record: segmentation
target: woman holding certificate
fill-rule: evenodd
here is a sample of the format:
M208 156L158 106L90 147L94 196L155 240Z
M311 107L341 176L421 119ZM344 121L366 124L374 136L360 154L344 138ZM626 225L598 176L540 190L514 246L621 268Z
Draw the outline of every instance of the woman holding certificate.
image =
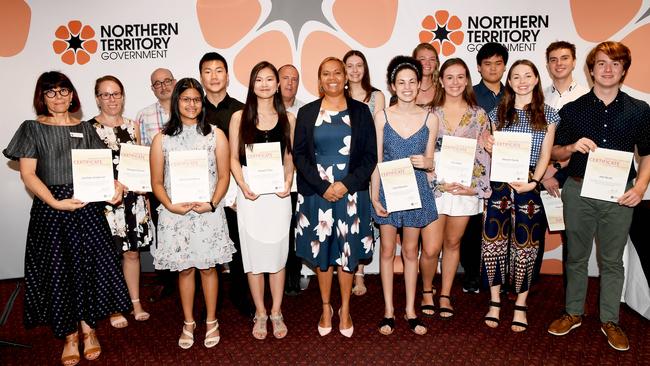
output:
M322 299L322 313L318 326L319 335L324 336L331 332L334 313L330 301L334 266L338 266L338 279L340 287L341 305L339 312L339 332L346 337L352 337L354 328L350 314L350 298L354 272L360 260L372 258L373 241L370 219L369 179L376 165L377 155L374 123L370 111L366 105L344 95L345 75L345 66L341 60L334 57L328 57L319 65L318 80L321 98L304 106L299 110L296 124L293 154L297 171L298 201L296 224L296 235L297 255L315 267Z
M404 277L406 292L406 307L404 316L411 330L418 335L426 335L427 329L418 318L415 309L415 296L418 272L418 241L421 233L423 240L423 246L432 246L430 240L433 236L433 223L438 217L435 202L427 178L427 171L433 167L434 144L438 127L438 118L416 105L415 101L422 78L422 66L416 59L405 56L397 56L390 61L387 72L387 80L397 99L397 103L380 113L375 118L377 137L378 160L380 164L404 159L408 166L408 170L415 171L416 182L413 188L419 196L420 207L412 209L392 209L384 173L380 182L381 166L373 172L371 184L372 214L374 221L380 225L381 252L380 269L385 305L384 317L379 326L380 333L388 335L394 332L395 324L393 297L393 266L398 228L403 228L401 256L404 262Z
M500 103L489 114L490 119L496 127L495 136L486 137L486 150L493 155L491 170L491 183L492 193L488 201L485 215L482 248L482 277L489 283L491 298L489 310L485 317L486 325L495 329L499 324L501 303L500 292L502 285L508 285L517 294L511 330L520 333L528 328L526 298L532 282L539 272L538 256L540 243L546 231L546 221L540 196L540 181L549 162L556 126L560 119L556 111L544 103L544 98L537 69L533 63L527 60L518 60L509 69L505 93ZM496 178L495 171L503 171L503 175L516 176L516 167L512 168L512 162L522 159L528 162L528 177L517 181L506 181L502 178ZM497 147L503 151L511 151L502 161L497 158ZM521 136L527 137L528 143L521 143Z
M460 242L470 217L483 212L484 199L490 196L489 170L490 156L484 149L483 138L489 127L489 120L485 111L477 105L468 68L464 61L458 58L452 58L443 63L440 70L440 88L433 103L433 113L438 117L439 123L438 136L436 144L436 179L434 185L436 205L440 218L434 222L433 246L424 245L420 261L423 287L423 299L421 307L422 313L428 316L434 315L432 281L437 268L439 254L443 249L442 266L442 283L439 302L439 316L444 319L453 316L454 312L450 296L452 286L459 262L460 250Z
M78 331L80 326L83 336L83 356L88 360L96 360L102 351L95 332L97 321L112 314L128 311L132 306L112 243L111 232L104 214L102 202L84 202L74 198L72 149L104 149L105 146L89 123L81 122L72 115L81 108L76 90L68 78L60 72L45 72L38 79L33 100L38 119L24 121L3 153L8 158L19 161L21 178L34 197L30 215L25 256L25 299L24 320L27 327L47 324L52 328L55 338L66 338L61 359L63 365L76 365L80 360ZM122 195L121 185L117 185L111 204L118 203Z
M112 233L116 248L122 255L122 266L124 275L134 309L133 313L135 321L146 321L150 315L143 309L139 299L140 256L138 251L152 243L154 236L154 229L145 195L130 191L124 195L122 202L118 205L106 205L104 211ZM96 80L95 87L95 95L100 114L89 121L94 127L105 145L112 150L114 177L118 179L118 167L120 159L120 152L122 144L139 144L139 129L133 120L122 117L124 102L124 92L122 83L115 76L107 75ZM121 314L115 314L110 317L110 322L113 327L122 328L128 325L127 319Z
M346 95L356 100L367 104L373 117L385 107L385 99L383 93L371 85L367 61L365 55L361 52L357 50L350 50L344 56L342 60L345 64L347 81L346 86ZM364 264L359 264L354 279L354 285L352 289L353 294L359 296L364 295L367 291L364 280ZM374 237L378 238L378 232L375 231Z
M157 247L153 253L155 268L179 271L179 289L184 317L184 325L177 345L184 349L192 347L194 340L193 332L196 326L193 316L193 304L195 292L195 269L199 269L206 308L206 332L203 346L210 348L218 344L220 339L219 326L216 315L218 276L214 265L230 262L235 249L229 237L222 200L227 190L230 175L228 142L223 132L204 120L203 90L197 79L185 78L178 81L172 94L170 120L152 142L150 157L152 189L160 203L157 233Z
M249 285L256 309L252 334L257 339L266 339L268 315L264 303L264 273L269 273L269 283L273 301L270 315L274 338L284 338L288 332L281 311L281 305L284 292L285 270L289 246L289 229L291 221L291 206L290 193L294 169L291 152L294 121L293 114L287 114L279 90L279 77L276 68L268 62L264 61L254 66L251 72L247 97L243 110L233 113L230 124L230 141L231 171L238 185L237 214L244 270L248 276Z

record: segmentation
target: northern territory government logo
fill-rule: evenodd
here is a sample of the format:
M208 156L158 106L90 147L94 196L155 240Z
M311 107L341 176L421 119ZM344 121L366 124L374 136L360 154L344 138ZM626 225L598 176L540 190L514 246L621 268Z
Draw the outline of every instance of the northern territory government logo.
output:
M77 64L83 65L89 62L100 49L98 56L105 61L166 58L172 37L178 36L178 22L147 23L137 24L112 24L100 25L98 29L77 20L71 20L65 25L60 25L55 32L55 39L52 44L54 52L60 56L62 62L69 65ZM99 30L99 40L95 39L97 34L95 29Z
M478 51L487 42L497 42L502 44L510 51L526 52L535 50L541 31L549 28L549 16L545 14L505 15L484 15L478 16L470 15L463 21L458 16L450 14L447 10L438 10L432 15L425 16L421 23L422 28L419 33L420 42L430 43L442 56L449 56L455 53L458 47L462 45L470 52Z

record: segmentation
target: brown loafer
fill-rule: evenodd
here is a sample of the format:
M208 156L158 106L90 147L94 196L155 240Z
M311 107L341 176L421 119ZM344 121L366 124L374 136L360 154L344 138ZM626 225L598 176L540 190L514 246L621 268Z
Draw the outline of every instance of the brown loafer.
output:
M557 319L551 323L548 329L548 332L553 335L560 336L566 335L572 330L580 326L581 326L582 317L579 315L571 315L565 313L558 319Z
M625 351L629 350L629 341L626 335L619 325L613 322L606 322L601 325L601 331L606 335L609 345L616 350L621 351Z

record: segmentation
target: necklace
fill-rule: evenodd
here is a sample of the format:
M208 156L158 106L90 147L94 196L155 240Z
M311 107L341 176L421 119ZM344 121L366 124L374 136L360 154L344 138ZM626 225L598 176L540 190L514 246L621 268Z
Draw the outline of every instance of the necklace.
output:
M419 90L423 92L425 92L429 90L433 87L433 82L432 84L428 86L428 87L424 89L420 87L420 89Z

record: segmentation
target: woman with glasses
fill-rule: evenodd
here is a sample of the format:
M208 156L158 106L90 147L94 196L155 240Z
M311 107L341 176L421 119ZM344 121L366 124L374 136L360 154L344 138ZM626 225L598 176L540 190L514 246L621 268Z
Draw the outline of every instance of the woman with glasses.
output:
M139 297L140 262L139 249L148 246L154 239L154 229L145 194L130 191L124 195L122 202L118 205L106 205L104 211L111 230L117 251L122 255L123 260L122 265L124 275L134 308L133 313L135 321L146 321L150 316L142 307ZM100 114L89 121L94 127L105 145L112 150L114 177L118 179L118 167L120 159L121 144L140 144L140 134L135 122L122 116L124 104L124 92L122 82L114 76L106 75L96 80L95 87L96 100ZM110 317L110 324L116 328L122 328L128 325L127 319L122 314L118 313Z
M267 316L264 300L264 273L269 273L269 282L272 299L270 318L274 337L279 339L286 337L287 331L281 311L282 298L284 293L285 271L289 246L289 227L291 223L291 200L289 196L291 188L294 169L291 152L294 118L292 114L287 114L279 90L279 77L276 68L268 62L262 61L253 67L251 72L247 97L243 110L233 113L230 124L231 170L239 188L237 200L237 216L244 271L247 275L250 289L256 309L252 334L257 339L264 339L267 335ZM276 193L260 194L251 188L252 182L247 179L247 152L253 152L255 144L279 142L279 151L283 164L284 185Z
M160 202L157 232L157 246L153 253L155 269L179 271L179 290L184 317L184 325L177 345L188 350L194 343L194 330L196 326L193 314L193 305L195 294L195 270L199 269L206 310L206 331L203 344L207 348L215 347L220 341L219 325L216 316L218 280L215 265L230 262L235 249L229 235L222 200L228 188L230 174L228 141L222 131L205 121L203 103L204 92L198 81L192 78L185 78L178 81L172 93L171 116L164 129L155 136L151 146L150 159L152 186L153 192ZM208 202L171 202L170 152L187 150L204 151L207 156L210 198Z
M24 121L3 153L12 160L19 160L20 174L25 186L34 196L28 229L25 256L25 294L24 321L27 327L50 325L56 338L66 338L60 362L67 366L75 365L80 361L78 328L83 332L83 355L88 360L96 360L102 351L95 332L97 321L114 313L129 311L132 307L116 254L112 245L111 232L104 214L104 202L82 202L74 197L71 149L104 149L104 145L90 124L81 122L72 115L81 108L76 90L68 78L60 72L46 72L38 78L33 99L34 109L38 115L37 119ZM123 188L116 182L115 194L110 204L119 203Z

